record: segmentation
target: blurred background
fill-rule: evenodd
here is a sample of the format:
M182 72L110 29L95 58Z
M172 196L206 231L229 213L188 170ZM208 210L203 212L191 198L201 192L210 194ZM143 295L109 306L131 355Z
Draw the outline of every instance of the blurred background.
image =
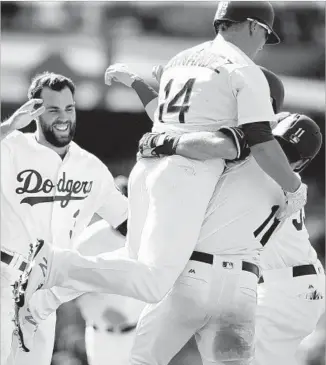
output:
M109 88L104 85L104 72L109 65L116 62L124 62L147 81L157 88L155 81L151 79L152 66L165 63L177 52L213 38L214 34L212 23L218 2L183 2L179 1L149 2L136 1L130 2L65 1L11 2L1 2L1 119L3 120L27 100L27 91L31 78L37 73L48 70L70 76L76 84L77 120L76 142L84 148L98 156L109 168L114 176L128 176L135 162L135 154L139 138L152 127L135 93L123 86L115 84ZM305 113L316 121L325 136L325 2L311 1L272 2L276 15L274 28L282 38L282 44L275 46L266 46L257 59L257 63L270 69L281 76L286 90L284 111ZM325 251L325 153L324 146L302 177L309 186L309 198L306 211L306 222L312 242L324 265ZM57 338L52 365L86 365L84 338L84 322L73 301L61 307L58 314ZM177 356L173 364L189 364L193 344L189 344L183 356ZM112 358L107 364L117 364ZM34 127L30 126L25 131L32 131Z

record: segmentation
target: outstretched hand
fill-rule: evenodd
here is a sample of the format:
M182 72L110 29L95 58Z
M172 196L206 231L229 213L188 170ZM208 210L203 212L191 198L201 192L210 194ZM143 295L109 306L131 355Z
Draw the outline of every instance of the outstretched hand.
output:
M122 63L118 63L112 65L108 67L105 73L105 84L109 86L111 85L113 81L121 83L128 87L132 87L131 86L134 81L138 76L134 73L130 71L127 65Z

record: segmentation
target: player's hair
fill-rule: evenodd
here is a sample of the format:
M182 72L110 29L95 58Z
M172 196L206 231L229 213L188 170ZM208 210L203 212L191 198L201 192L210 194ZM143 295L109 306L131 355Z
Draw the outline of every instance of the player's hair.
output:
M216 35L220 33L219 32L228 30L229 29L232 27L238 27L239 25L243 26L241 25L247 20L237 22L226 20L222 20L216 19L213 23Z
M231 27L234 23L232 21L224 20L223 21L219 20L215 20L214 23L213 23L216 35L219 34L220 31L225 31Z
M36 98L40 98L41 93L44 87L47 87L55 91L60 91L67 87L68 87L74 96L75 90L75 85L71 79L62 75L47 71L40 74L38 74L33 78L30 86L28 90L28 99Z

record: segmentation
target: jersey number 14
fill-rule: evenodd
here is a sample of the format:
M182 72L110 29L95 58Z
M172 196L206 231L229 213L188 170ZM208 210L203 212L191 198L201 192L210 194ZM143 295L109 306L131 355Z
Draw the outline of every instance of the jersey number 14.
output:
M163 118L164 113L170 114L171 113L179 113L179 123L185 123L185 113L189 111L190 106L189 102L193 86L195 82L195 78L192 78L187 81L179 92L174 95L176 96L170 98L171 85L172 86L174 80L171 78L164 88L165 95L164 102L160 104L159 109L159 121L164 123Z

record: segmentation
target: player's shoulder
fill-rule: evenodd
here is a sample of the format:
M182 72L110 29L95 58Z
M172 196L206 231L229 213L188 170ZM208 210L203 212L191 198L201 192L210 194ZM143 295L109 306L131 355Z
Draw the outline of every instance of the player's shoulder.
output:
M165 69L178 65L182 64L182 62L189 59L189 57L197 53L205 50L208 49L211 43L212 42L209 41L202 43L184 50L178 53L173 57L171 58L165 67Z
M22 151L26 154L29 149L34 150L37 143L34 133L24 133L18 130L17 130L13 132L12 132L1 141L1 147L7 148L12 153L18 154Z
M232 85L235 89L241 89L244 87L251 85L263 91L263 87L269 90L268 82L261 69L256 65L243 65L237 64L235 65L227 65L231 79Z
M24 133L18 130L15 130L6 136L2 141L3 143L10 144L14 144L18 142L23 141L27 139L27 133Z
M258 82L259 81L264 80L267 82L265 78L264 74L259 66L255 64L240 64L236 63L234 64L228 65L230 70L230 73L236 77L241 80Z

